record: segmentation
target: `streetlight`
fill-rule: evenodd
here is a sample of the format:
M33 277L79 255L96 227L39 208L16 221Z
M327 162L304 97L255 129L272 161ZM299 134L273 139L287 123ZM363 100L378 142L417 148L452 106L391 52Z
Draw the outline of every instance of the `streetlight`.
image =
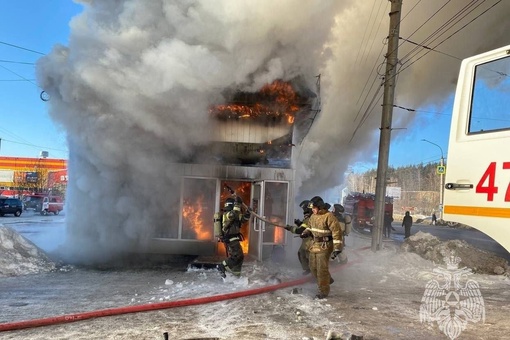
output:
M441 147L441 146L426 139L422 139L420 140L431 144L436 146L440 149L441 153L440 165L442 169L441 173L440 174L440 219L442 222L443 218L443 205L444 175L444 160L443 151Z

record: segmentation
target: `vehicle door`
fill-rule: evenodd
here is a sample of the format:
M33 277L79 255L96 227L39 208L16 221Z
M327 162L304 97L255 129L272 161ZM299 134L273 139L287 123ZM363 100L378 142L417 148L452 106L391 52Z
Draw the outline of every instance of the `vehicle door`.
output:
M261 220L257 218L252 218L252 229L249 234L249 241L248 254L259 261L262 261L262 241L263 233L265 229L265 223ZM252 204L252 208L254 212L260 216L264 216L264 203L262 198L264 193L263 181L253 183L251 190Z
M444 194L444 219L469 225L486 233L510 251L510 158L504 147L510 142L510 96L508 92L510 85L510 67L509 46L464 60L461 66L453 110L449 143Z
M49 199L48 197L44 197L42 203L43 201L42 206L42 211L49 210L50 205L49 204Z

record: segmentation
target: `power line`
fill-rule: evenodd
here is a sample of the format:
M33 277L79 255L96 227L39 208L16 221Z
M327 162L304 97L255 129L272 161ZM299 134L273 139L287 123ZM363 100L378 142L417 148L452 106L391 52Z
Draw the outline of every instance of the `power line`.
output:
M26 48L16 45L1 41L0 40L0 44L6 45L12 47L24 50L38 54L43 55L45 55L45 53L40 52L30 49Z
M37 84L29 79L17 73L2 65L0 65L0 68L2 68L9 72L10 72L19 77L25 81L27 81L31 83L36 86L37 86Z
M35 65L35 63L31 62L24 62L16 61L4 60L0 60L0 63L11 63L22 64L31 65Z
M67 151L65 150L48 147L42 146L38 146L31 143L23 143L5 139L3 138L1 138L2 142L6 142L6 141L11 143L28 146L33 147L38 149L49 150L57 151L66 153Z
M449 39L479 18L497 5L502 1L500 0L498 1L471 20L457 30L430 49L417 59L415 60L410 64L402 68L399 72L403 71L418 61L433 50L435 51L435 48L442 44ZM454 24L456 24L462 19L473 12L474 10L474 9L465 15ZM479 4L475 9L478 8ZM437 38L433 40L433 41L437 39ZM443 34L446 33L445 31Z

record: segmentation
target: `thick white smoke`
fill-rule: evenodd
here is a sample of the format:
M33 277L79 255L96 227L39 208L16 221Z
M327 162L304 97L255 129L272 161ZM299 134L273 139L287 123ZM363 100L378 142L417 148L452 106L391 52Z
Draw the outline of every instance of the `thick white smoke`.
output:
M300 197L309 198L341 183L345 171L351 162L371 159L378 146L379 105L350 140L364 113L362 103L369 102L374 92L363 91L364 85L377 78L374 65L383 64L383 43L388 31L389 1L325 0L304 1L290 0L224 1L104 0L99 1L83 1L84 11L72 20L69 46L58 46L38 63L38 79L41 87L51 95L50 115L67 130L70 151L68 201L68 218L69 248L78 259L94 261L134 246L160 228L175 214L180 188L171 164L186 157L194 147L208 141L213 127L208 114L210 105L224 102L221 94L225 89L254 91L276 79L290 80L298 76L308 80L313 90L317 74L321 74L322 109L303 145L295 153ZM459 61L433 52L414 64L399 76L397 102L412 107L428 103L441 103L454 84ZM509 4L504 3L437 48L460 58L507 42ZM418 0L405 2L400 36L408 37L442 5L444 1L430 1L421 5ZM464 0L457 0L409 39L420 42L453 14L466 5ZM402 45L402 54L416 46ZM384 73L384 67L376 67L376 71Z

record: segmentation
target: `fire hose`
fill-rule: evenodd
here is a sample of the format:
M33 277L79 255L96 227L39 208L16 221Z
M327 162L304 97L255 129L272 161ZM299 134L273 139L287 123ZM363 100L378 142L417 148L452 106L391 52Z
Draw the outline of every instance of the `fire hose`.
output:
M206 297L196 298L165 302L114 308L93 311L73 314L63 315L45 318L4 323L0 323L0 332L10 331L75 322L96 318L110 316L167 309L171 308L191 306L209 303L244 297L275 291L284 288L300 285L313 280L313 277L308 276L303 278L290 281L283 282L273 285L242 291ZM336 266L329 272L334 273L340 270L358 263L362 262L362 255L356 251L370 249L370 247L365 247L353 251L357 259L341 265Z

